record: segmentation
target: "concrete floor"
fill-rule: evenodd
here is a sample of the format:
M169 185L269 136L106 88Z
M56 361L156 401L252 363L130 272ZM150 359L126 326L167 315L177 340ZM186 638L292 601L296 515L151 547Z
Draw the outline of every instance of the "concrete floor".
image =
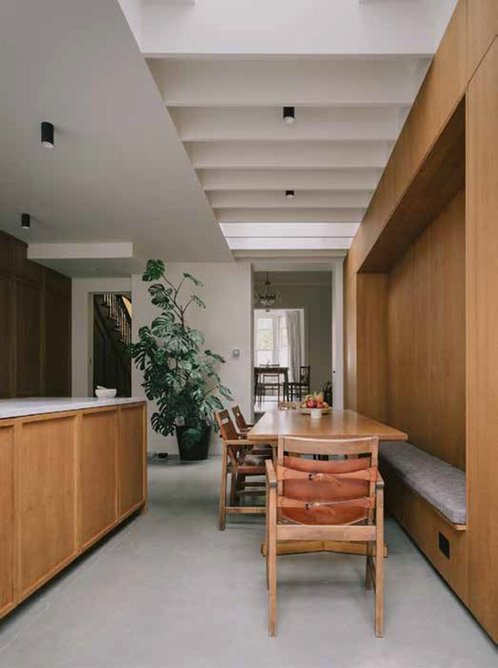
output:
M219 459L183 466L174 460L150 466L150 511L130 522L13 613L0 626L0 668L234 668L291 667L474 668L498 667L498 650L395 523L387 521L387 540L391 551L386 566L386 638L376 640L373 629L373 595L363 588L364 563L363 558L325 554L280 557L279 561L279 637L269 639L266 628L266 595L264 562L258 551L264 533L261 517L229 524L224 534L216 530Z

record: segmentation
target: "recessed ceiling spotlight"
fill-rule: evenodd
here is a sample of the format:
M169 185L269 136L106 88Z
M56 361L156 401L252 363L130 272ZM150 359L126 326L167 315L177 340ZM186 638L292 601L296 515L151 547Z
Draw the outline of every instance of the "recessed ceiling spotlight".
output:
M54 125L49 122L45 121L41 123L41 143L43 147L50 148L54 148Z
M31 217L29 213L22 213L21 216L21 227L24 229L30 229Z
M293 199L295 196L295 191L293 190L286 190L285 193L285 197L288 199Z
M293 106L284 106L283 109L283 119L284 123L291 125L295 122L295 107Z

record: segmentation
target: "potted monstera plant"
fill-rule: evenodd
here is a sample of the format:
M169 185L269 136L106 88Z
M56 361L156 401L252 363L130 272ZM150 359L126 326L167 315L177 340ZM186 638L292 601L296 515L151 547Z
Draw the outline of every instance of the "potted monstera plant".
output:
M143 385L147 398L156 402L157 410L152 414L151 425L156 432L165 436L176 433L181 460L198 460L207 458L214 411L223 409L222 399L232 400L230 390L221 383L216 368L225 361L222 356L204 347L204 337L202 333L188 324L187 315L192 307L205 308L205 304L197 294L187 291L187 287L200 288L203 283L189 273L184 273L180 281L175 284L166 277L164 261L159 260L149 260L143 277L144 281L151 283L148 289L152 304L158 308L159 312L150 325L141 327L138 334L139 340L131 345L131 353L137 368L143 372Z

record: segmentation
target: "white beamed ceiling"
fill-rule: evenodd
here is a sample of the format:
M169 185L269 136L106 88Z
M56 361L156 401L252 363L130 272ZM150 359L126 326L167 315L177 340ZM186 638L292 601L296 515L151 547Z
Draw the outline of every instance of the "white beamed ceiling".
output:
M302 58L288 57L175 57L148 59L149 67L211 206L232 251L268 250L347 250L363 217L428 65L427 57L397 57ZM283 106L295 106L296 122L288 126L282 119ZM285 190L295 190L295 198L285 196Z
M142 48L160 94L170 114L206 197L234 255L246 258L249 252L311 251L335 254L347 251L374 192L447 23L455 0L442 0L438 3L416 0L406 3L361 3L356 0L309 0L308 4L293 0L268 0L264 10L248 0L240 0L236 7L220 0L203 0L187 11L152 8L143 14ZM295 106L296 122L290 126L282 122L282 107ZM295 198L286 198L285 190L295 190ZM297 37L291 40L291 24Z

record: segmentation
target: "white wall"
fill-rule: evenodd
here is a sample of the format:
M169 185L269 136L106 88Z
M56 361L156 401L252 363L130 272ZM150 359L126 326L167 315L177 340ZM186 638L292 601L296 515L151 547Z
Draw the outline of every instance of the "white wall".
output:
M92 395L93 369L92 365L93 319L92 294L110 292L131 292L131 278L73 278L72 283L72 397L84 397Z
M187 283L185 289L187 297L194 290L206 303L206 310L191 307L190 324L203 332L206 338L206 348L211 348L226 358L226 364L220 366L220 370L223 383L231 389L235 400L239 403L244 413L251 416L252 408L252 309L251 268L249 263L197 263L193 264L171 263L166 266L169 279L175 281L181 278L183 272L190 272L204 283L205 288L196 288ZM158 313L157 309L151 305L147 289L149 284L143 282L140 275L133 275L131 281L133 308L132 326L133 330L133 340L137 340L138 330L142 325L149 324ZM149 426L148 451L166 451L170 453L177 453L177 447L174 438L165 439L154 432ZM141 386L142 374L134 368L132 374L132 396L143 396L143 391ZM219 451L219 442L217 437L212 441L211 452ZM241 349L239 359L231 357L233 348ZM153 406L149 406L149 416L153 410Z

